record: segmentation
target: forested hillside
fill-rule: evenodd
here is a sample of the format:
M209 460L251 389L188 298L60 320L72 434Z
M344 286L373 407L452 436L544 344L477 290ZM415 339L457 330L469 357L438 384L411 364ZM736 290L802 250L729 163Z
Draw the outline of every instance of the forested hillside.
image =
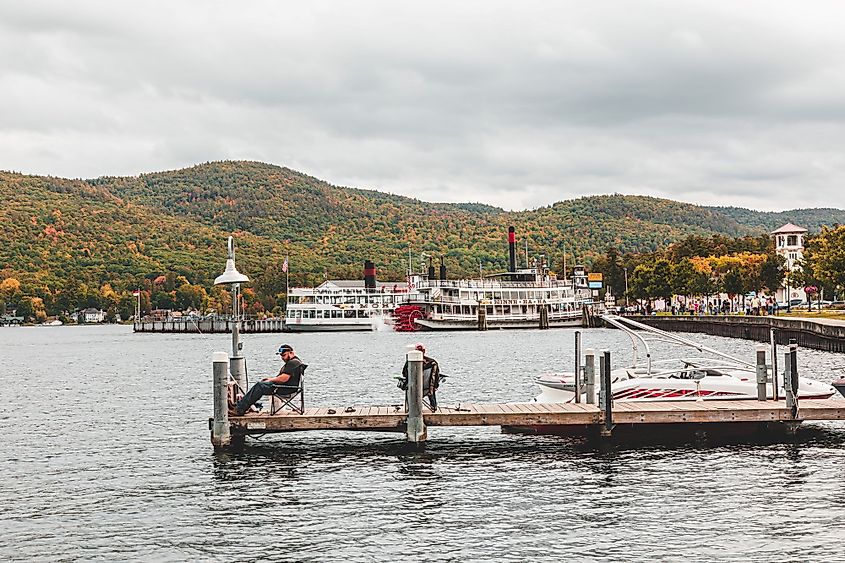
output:
M118 292L145 285L167 274L180 276L181 283L208 286L224 265L226 236L236 235L239 267L254 280L253 291L272 298L282 290L280 264L289 255L292 284L312 284L328 277L359 277L363 259L373 259L382 278L401 278L407 266L408 253L445 256L450 276L477 273L480 262L487 272L506 268L506 227L516 225L522 261L526 240L531 257L543 253L554 267L561 262L565 246L568 261L592 262L613 245L620 254L656 251L690 235L735 237L763 233L789 221L815 230L822 224L845 223L845 211L833 209L764 213L734 208L705 207L648 197L615 195L580 198L529 211L509 212L481 203L439 204L369 190L338 187L286 168L261 163L225 161L134 177L104 177L92 180L70 180L0 172L0 221L4 243L0 248L0 281L11 277L23 283L23 290L53 300L70 286L98 288L110 283Z

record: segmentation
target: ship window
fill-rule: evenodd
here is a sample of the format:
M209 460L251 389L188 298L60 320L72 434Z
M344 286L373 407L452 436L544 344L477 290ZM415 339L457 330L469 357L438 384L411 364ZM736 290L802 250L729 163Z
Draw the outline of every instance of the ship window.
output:
M501 300L502 298L502 292L494 292L493 297L493 298L497 300Z
M292 304L299 304L300 302L300 297L298 296L291 296L288 298L288 302Z
M466 315L470 314L470 306L464 305L466 306L462 306L462 313Z
M354 310L346 310L344 313L344 317L347 318L355 318L356 314L356 311Z

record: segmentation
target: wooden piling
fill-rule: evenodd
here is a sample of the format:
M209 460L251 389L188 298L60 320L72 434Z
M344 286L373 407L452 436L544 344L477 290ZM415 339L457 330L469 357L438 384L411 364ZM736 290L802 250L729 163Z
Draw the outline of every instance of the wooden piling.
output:
M406 359L408 367L408 383L406 391L406 400L408 406L406 428L407 441L417 444L423 443L427 440L426 426L423 418L422 407L423 363L423 352L413 349L406 352Z
M214 402L211 440L215 450L229 447L231 443L231 437L228 416L228 366L229 360L226 352L214 352L213 357L213 392Z
M757 397L759 401L765 401L767 398L767 384L768 376L766 362L766 346L763 344L758 344L756 348L756 370L757 392Z
M600 381L601 385L599 399L599 408L604 414L604 424L601 430L602 436L610 436L613 427L612 404L611 375L610 350L603 350L600 359Z
M581 368L580 364L581 352L581 331L575 331L575 349L574 384L574 403L581 403Z
M539 310L539 329L548 329L549 327L548 306L544 303L539 305L540 309Z
M488 328L486 313L486 306L483 302L479 302L477 310L477 329L480 331L486 331Z
M796 410L797 406L796 396L797 390L793 387L792 364L791 357L792 353L791 349L792 347L790 344L790 350L784 353L783 385L787 409Z
M777 353L778 355L776 328L770 328L770 340L772 364L771 368L772 372L773 400L779 400L779 387L778 366Z
M584 369L586 393L586 404L595 404L596 400L595 385L595 351L592 349L587 349L585 353L585 360Z

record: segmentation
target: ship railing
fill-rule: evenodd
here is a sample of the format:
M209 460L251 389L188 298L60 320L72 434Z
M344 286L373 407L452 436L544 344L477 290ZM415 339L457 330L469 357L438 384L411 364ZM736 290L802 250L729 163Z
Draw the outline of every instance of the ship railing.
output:
M555 280L548 280L540 282L527 282L494 280L431 280L418 282L417 288L481 288L485 289L506 288L572 288L572 283Z

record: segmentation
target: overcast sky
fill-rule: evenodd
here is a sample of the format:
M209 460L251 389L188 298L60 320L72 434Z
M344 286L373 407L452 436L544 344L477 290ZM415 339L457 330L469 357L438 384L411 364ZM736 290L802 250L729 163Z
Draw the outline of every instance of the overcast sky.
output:
M398 193L430 201L479 201L513 209L532 208L584 195L616 193L651 195L709 205L737 205L766 211L819 206L844 207L845 150L845 2L677 1L350 2L206 1L126 2L76 0L72 2L0 2L0 169L83 178L152 172L221 159L257 160L290 167L336 184Z

